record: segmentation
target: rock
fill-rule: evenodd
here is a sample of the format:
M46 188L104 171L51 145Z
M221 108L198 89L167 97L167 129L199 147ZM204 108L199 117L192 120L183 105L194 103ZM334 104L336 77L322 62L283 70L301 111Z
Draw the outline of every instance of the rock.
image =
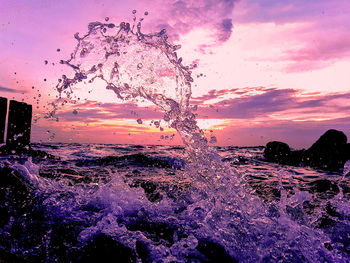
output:
M300 164L302 160L305 150L303 148L302 150L298 150L292 151L291 152L290 158L288 164L292 165L296 165L295 166Z
M5 128L6 124L7 106L7 98L0 97L0 143L2 143L4 142Z
M267 143L266 147L264 151L264 155L267 161L270 162L274 162L282 164L287 164L289 161L291 153L290 147L285 143L277 141L273 141L268 143Z
M282 142L274 141L268 143L264 151L264 155L267 161L269 162L273 162L281 164L292 165L298 165L301 163L303 154L305 150L300 150L292 151L289 146L288 144Z
M348 160L350 160L350 143L347 143L344 147L344 157Z
M331 171L337 171L343 168L346 161L350 159L350 145L347 141L347 137L343 132L331 129L322 135L309 149L292 151L286 143L276 141L268 142L264 151L264 156L268 162L273 162L281 164L294 165L299 165L303 164L315 168Z
M30 142L31 129L32 109L32 105L27 104L23 102L13 101L15 100L10 100L9 106L7 134L6 145L10 148L15 150L24 148L29 146Z
M302 160L304 164L315 168L319 168L332 171L333 170L338 170L344 167L345 162L349 159L349 144L347 144L347 137L343 132L335 130L329 130L321 136L311 147L304 152Z

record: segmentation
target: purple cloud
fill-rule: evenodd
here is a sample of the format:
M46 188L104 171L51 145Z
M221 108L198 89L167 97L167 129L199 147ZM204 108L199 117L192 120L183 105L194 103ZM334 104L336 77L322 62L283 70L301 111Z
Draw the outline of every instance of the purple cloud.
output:
M61 121L70 121L93 122L97 122L100 120L104 120L120 118L132 118L159 119L163 119L163 114L155 109L154 107L139 107L133 103L125 103L121 104L113 103L100 103L92 101L87 101L87 102L70 106L66 108L61 109L56 115Z
M337 102L341 100L350 100L350 92L341 94L322 95L320 94L310 95L307 97L300 96L297 90L291 89L281 89L257 87L256 90L259 93L251 96L248 92L254 91L254 88L248 88L244 91L234 89L230 90L223 90L219 91L213 90L207 94L193 100L194 104L198 105L198 112L199 117L235 119L251 119L269 115L267 114L294 110L299 112L302 110L302 114L311 113L317 113L326 109L328 113L342 113L349 112L350 116L350 105L345 105ZM222 99L218 102L209 105L203 103L213 99ZM221 96L225 94L230 95L235 95L235 98L229 99L225 99ZM298 117L296 113L295 117Z
M25 93L28 91L24 90L14 89L1 86L0 85L0 90L1 92L14 93Z
M238 11L234 15L234 23L273 23L277 25L283 25L288 23L299 24L296 30L290 34L290 38L285 38L281 39L281 44L291 42L296 39L301 42L299 46L292 46L278 59L292 62L286 68L286 72L298 72L318 69L326 67L341 59L350 57L350 39L347 33L350 29L350 21L349 16L350 2L346 0L329 1L327 0L311 1L295 0L287 0L283 1L275 0L262 1L256 0L246 0L241 2L237 7Z
M196 28L208 28L212 31L216 41L219 43L226 41L231 35L233 27L232 19L231 18L233 9L235 4L239 0L192 0L188 1L180 0L168 0L166 1L160 0L155 3L165 8L165 12L158 20L158 30L165 28L172 39L178 39L180 34L185 34ZM154 4L153 0L151 4Z

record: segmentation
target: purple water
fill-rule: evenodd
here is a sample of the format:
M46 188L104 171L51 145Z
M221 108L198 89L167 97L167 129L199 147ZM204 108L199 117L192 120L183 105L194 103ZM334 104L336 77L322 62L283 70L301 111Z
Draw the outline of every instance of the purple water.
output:
M111 253L117 261L119 253L123 253L124 261L145 262L350 262L350 227L349 178L341 173L331 174L302 167L296 168L266 163L262 157L262 148L209 147L203 132L199 129L189 103L192 81L190 68L183 65L175 51L180 47L169 44L165 30L154 34L142 34L140 22L133 25L122 23L118 25L95 22L89 25L88 33L83 36L75 35L78 43L70 59L61 62L73 68L75 74L71 77L63 76L57 86L60 96L59 102L66 99L74 99L74 85L81 82L92 87L95 80L103 81L106 88L114 91L117 98L127 101L149 101L158 106L164 113L164 121L177 130L183 141L185 147L78 144L38 144L34 146L62 158L58 160L16 158L4 157L2 165L17 171L33 193L36 203L32 205L37 214L17 217L15 211L10 211L9 221L1 227L1 237L10 236L9 240L1 242L1 249L27 259L50 262L61 261L80 261L91 244L114 243L103 253ZM26 229L21 234L14 235L14 226ZM35 237L40 237L29 245L22 241ZM42 227L35 227L39 220Z

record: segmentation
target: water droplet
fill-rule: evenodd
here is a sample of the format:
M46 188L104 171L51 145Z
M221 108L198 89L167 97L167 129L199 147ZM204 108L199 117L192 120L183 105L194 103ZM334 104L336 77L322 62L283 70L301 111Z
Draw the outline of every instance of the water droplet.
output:
M105 20L106 22L109 21L109 17L105 17Z
M136 14L136 12L138 11L134 10L133 9L132 14Z
M144 64L141 63L137 64L137 69L139 69L137 70L142 69L143 65Z
M211 134L209 143L211 143L212 144L217 142L217 138L213 135L212 136Z

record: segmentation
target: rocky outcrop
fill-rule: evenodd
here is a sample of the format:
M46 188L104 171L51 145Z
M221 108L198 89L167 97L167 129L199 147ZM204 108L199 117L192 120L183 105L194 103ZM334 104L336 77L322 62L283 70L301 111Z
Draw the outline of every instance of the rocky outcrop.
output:
M264 151L264 155L267 161L272 162L283 164L292 165L297 165L301 162L304 151L305 150L301 150L293 151L291 150L288 144L282 142L276 141L272 141L267 144Z
M268 143L267 144L264 151L264 155L267 161L272 162L274 162L282 164L287 164L289 161L291 153L291 150L288 144L281 142L277 141L273 141Z
M299 150L295 151L291 150L288 144L282 142L274 141L267 143L264 152L264 154L266 161L289 165L306 165L314 168L318 168L331 171L335 171L343 168L346 161L350 159L350 145L347 141L346 135L341 131L331 129L324 133L308 150Z
M337 170L343 168L345 163L350 157L350 148L348 143L347 145L347 137L343 132L335 130L329 130L319 138L310 148L306 150L302 157L302 161L305 165L317 168L321 168L327 170Z

